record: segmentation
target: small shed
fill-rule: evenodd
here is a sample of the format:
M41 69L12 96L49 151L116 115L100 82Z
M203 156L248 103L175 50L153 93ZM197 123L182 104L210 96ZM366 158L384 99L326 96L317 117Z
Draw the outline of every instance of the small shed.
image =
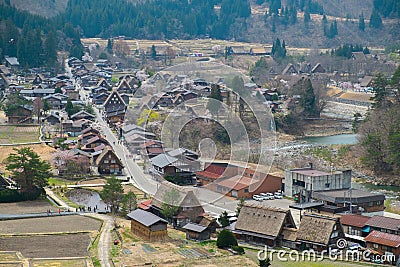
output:
M205 226L198 224L192 223L188 223L182 228L185 230L186 234L186 239L201 241L210 239L211 231L209 230L207 226Z
M145 211L141 209L136 209L127 215L131 220L131 232L139 237L151 242L156 241L164 241L168 238L167 231L167 221L157 216L152 213Z

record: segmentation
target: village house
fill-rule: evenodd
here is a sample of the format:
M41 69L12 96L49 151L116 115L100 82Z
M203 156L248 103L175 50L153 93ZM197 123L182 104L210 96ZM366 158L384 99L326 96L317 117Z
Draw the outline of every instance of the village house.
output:
M112 86L108 83L106 79L103 78L99 80L97 84L98 87L106 88L106 90L110 91L112 88Z
M58 114L54 112L52 112L47 116L46 116L44 120L49 124L52 125L59 125L61 122L61 116Z
M128 214L127 217L129 217L131 221L131 232L135 235L147 241L153 242L158 241L165 241L168 239L167 228L167 221L149 212L140 209L136 209Z
M189 160L184 157L175 157L171 156L167 153L157 155L150 160L152 166L149 171L156 179L167 178L171 181L173 181L178 184L187 184L191 185L196 183L195 176L195 172L199 167L199 162L194 160Z
M92 99L92 103L96 105L103 105L107 99L108 99L109 95L108 93L102 93L94 95Z
M186 239L191 240L200 241L209 240L211 235L211 230L206 226L200 224L192 223L187 223L186 225L181 228L186 231Z
M298 73L298 71L292 63L290 63L283 69L282 74L283 75L297 75Z
M62 94L56 93L54 94L48 95L44 97L43 96L43 101L47 101L49 105L50 105L52 109L61 109L64 107L63 102L64 100L65 102L68 98L68 97Z
M312 164L310 167L288 170L285 171L285 195L297 198L298 202L309 202L312 198L312 193L316 191L334 190L343 189L349 189L351 186L351 170L338 171L334 171L330 173L320 171L313 169Z
M387 261L391 264L395 264L397 260L398 261L400 253L400 236L398 235L376 231L372 231L365 239L367 248L380 253L380 255L391 256L393 256L393 261Z
M88 148L92 148L97 146L101 144L103 144L107 146L109 144L108 140L104 138L99 135L96 135L91 138L86 140L84 143L84 147L82 149L84 150ZM87 138L88 136L86 133L85 137Z
M361 215L357 214L345 214L340 217L340 221L343 227L346 237L346 238L353 239L351 238L356 239L362 241L364 240L359 238L357 237L364 237L368 235L369 231L368 227L366 225L367 222L371 217Z
M358 189L338 189L335 190L312 191L312 197L314 200L321 201L328 205L339 207L348 207L347 211L348 210L353 213L369 213L382 214L385 209L384 203L385 199L385 195L381 194L377 194L365 191Z
M314 250L320 252L324 250L328 250L328 248L336 245L336 241L340 238L344 238L345 236L343 228L338 217L334 217L326 216L321 215L312 213L305 213L301 220L300 226L297 232L297 237L296 241L300 243L300 249L303 250L313 249Z
M311 69L311 73L315 74L316 73L325 73L326 71L321 64L322 63L318 63Z
M148 139L142 135L137 134L133 134L125 138L124 141L129 147L129 150L133 152L132 153L138 154L140 151L140 146L146 143L149 139Z
M247 243L259 245L266 245L271 247L282 246L284 242L289 241L284 239L284 231L290 229L295 230L296 226L290 211L267 206L260 204L256 204L244 203L240 211L237 221L231 225L232 231L239 240Z
M205 163L206 168L202 171L196 172L197 180L197 184L204 186L208 189L236 198L250 198L256 194L269 192L273 193L282 190L282 183L283 177L277 174L267 174L262 172L255 166L250 165L246 166L239 163L234 163L230 162L229 164L223 161L215 161L210 164Z
M93 87L91 88L91 92L93 96L98 95L104 93L104 94L108 94L110 90L109 91L107 87L100 86L96 86L98 87Z
M249 54L255 56L268 55L268 54L267 50L263 47L253 47L255 48L250 48L250 50Z
M12 57L4 56L5 64L5 66L13 70L17 70L20 66L20 64L17 58L16 57Z
M28 89L20 90L20 95L24 97L38 97L42 98L43 97L52 95L55 93L55 89L42 89L37 88L33 89Z
M126 104L117 91L113 91L108 97L106 101L104 102L103 107L104 105L105 118L108 124L114 126L117 124L123 123L127 106Z
M33 114L33 106L29 105L25 104L27 105L22 105L17 108L10 111L6 114L8 121L9 124L26 124L34 122L32 118Z
M177 186L167 181L164 181L159 184L155 195L152 200L151 205L150 211L154 213L159 216L162 216L162 211L165 206L164 203L178 207L176 212L173 217L171 223L175 227L180 228L184 226L188 223L199 223L206 214L204 210L199 201L195 195L192 190Z
M215 163L211 164L207 164L207 166L204 170L196 172L197 182L198 185L205 186L221 178L224 178L223 174L225 171L227 164L228 163L217 164L219 163Z
M96 161L96 165L98 169L99 174L106 175L111 175L109 174L118 175L123 175L123 171L124 167L121 161L118 157L113 151L110 147L105 147L100 155L97 157Z
M391 234L398 235L400 236L400 219L393 218L382 216L376 215L372 217L365 223L368 232L377 231Z
M164 151L164 150L162 142L157 140L151 140L147 142L140 146L140 154L141 156L144 160L146 162L151 159L165 152Z
M97 118L93 115L83 110L80 111L76 113L71 116L71 119L74 121L82 119L91 120L89 121L94 121L95 118Z
M122 93L132 93L131 87L130 86L126 80L124 79L120 81L116 88L116 91L121 94Z

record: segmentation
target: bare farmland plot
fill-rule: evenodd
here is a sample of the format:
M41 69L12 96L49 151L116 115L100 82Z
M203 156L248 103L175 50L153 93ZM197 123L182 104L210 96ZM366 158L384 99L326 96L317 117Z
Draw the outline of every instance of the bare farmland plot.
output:
M20 251L24 257L31 258L45 258L68 257L85 257L89 255L87 249L91 241L89 234L85 233L79 233L77 234L47 235L23 236L0 237L0 251Z
M77 215L72 215L70 216L54 216L37 218L33 218L14 220L0 221L0 228L3 234L15 234L38 233L63 233L70 232L93 231L99 231L102 224L102 222L95 219L83 216Z
M30 260L30 266L35 267L78 267L82 266L83 267L90 266L89 264L88 266L86 259L56 259L58 260L52 259L48 260L38 259L33 259L35 260Z
M0 125L0 144L13 144L31 142L35 142L39 141L39 126L25 126L5 125Z
M55 212L55 208L48 201L42 200L35 200L33 201L27 201L11 203L0 203L0 214L18 214L37 213L41 213L45 212L49 209L53 209ZM1 149L0 152L1 154Z

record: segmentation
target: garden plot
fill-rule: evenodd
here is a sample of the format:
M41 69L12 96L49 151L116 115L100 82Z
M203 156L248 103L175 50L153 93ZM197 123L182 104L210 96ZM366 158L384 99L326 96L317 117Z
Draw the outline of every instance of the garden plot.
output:
M5 125L0 125L0 144L13 144L31 142L38 142L39 140L39 126L25 126Z
M90 235L86 233L79 233L77 234L44 235L24 236L0 237L0 251L20 251L25 258L51 258L74 257L87 257L88 253L87 249L91 241Z
M16 234L39 233L61 233L72 232L95 231L99 231L103 222L89 217L77 215L70 215L68 216L53 216L37 218L33 218L14 220L0 221L0 228L3 234Z

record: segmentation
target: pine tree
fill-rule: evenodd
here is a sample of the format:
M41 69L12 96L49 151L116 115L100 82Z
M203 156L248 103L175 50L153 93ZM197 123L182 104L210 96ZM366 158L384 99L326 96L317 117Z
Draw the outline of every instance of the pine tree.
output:
M359 29L362 31L366 30L365 29L365 22L363 13L362 12L359 18Z
M53 67L56 65L57 59L57 41L55 36L54 31L49 31L46 38L44 48L45 46L45 60L48 66Z
M151 48L151 57L152 59L156 59L157 53L155 45L152 45Z
M374 9L371 15L370 20L369 26L372 28L376 28L377 29L382 28L383 25L382 20L377 10L375 9Z
M310 13L308 9L305 9L304 14L304 24L308 25L308 24L311 20L311 18Z

